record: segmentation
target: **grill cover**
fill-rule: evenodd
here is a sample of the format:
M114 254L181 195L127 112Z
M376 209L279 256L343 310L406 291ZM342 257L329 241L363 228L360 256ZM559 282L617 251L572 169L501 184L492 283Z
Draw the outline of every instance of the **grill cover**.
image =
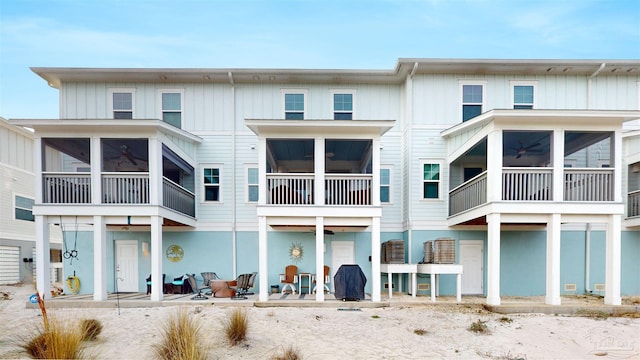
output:
M354 264L352 265L342 265L338 270L334 277L334 284L335 290L334 294L336 299L349 300L365 300L364 288L367 281L366 277L359 266L359 265Z

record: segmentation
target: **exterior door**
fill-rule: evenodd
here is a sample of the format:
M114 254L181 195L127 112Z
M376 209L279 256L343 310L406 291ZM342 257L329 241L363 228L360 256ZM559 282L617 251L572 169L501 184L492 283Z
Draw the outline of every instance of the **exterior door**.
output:
M333 282L333 275L337 272L341 265L346 264L355 264L355 260L354 251L355 246L353 241L332 241L331 244L332 259L330 271L330 281L331 291L334 292L335 290Z
M461 240L459 246L460 257L459 255L460 262L463 266L463 273L461 278L462 284L462 294L475 295L480 295L484 293L483 282L484 277L483 270L483 241L465 240Z
M138 242L134 240L116 240L116 274L117 292L139 292L138 279Z

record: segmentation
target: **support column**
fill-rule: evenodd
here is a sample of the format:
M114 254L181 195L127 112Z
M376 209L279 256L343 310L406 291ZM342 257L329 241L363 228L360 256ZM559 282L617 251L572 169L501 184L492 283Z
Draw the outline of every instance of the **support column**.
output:
M487 203L495 201L502 201L502 185L503 147L502 143L503 139L502 130L494 130L488 134L487 139L487 197L486 199Z
M315 286L316 290L316 302L324 302L325 299L324 294L324 280L325 282L324 273L324 218L320 216L316 218L316 228L315 226L316 234L315 238L316 246L316 268L315 272L316 274L315 278L316 282ZM312 283L310 283L309 285L311 290Z
M162 248L163 241L162 237L163 235L162 228L163 218L160 216L151 216L151 249L150 253L151 259L151 301L162 301L164 284L162 282L163 279L162 274L162 257L163 253Z
M372 217L371 236L371 254L372 262L371 260L372 267L371 271L372 283L371 297L373 302L377 302L381 301L381 278L380 265L381 261L380 254L381 250L380 235L381 226L379 217ZM391 288L391 281L389 284L389 288Z
M325 159L326 161L325 152L325 139L321 137L316 137L314 141L314 203L316 206L325 204Z
M259 301L268 301L269 295L268 277L267 244L267 228L266 217L262 216L258 217L259 233L259 293Z
M106 281L107 277L106 275L107 267L106 260L107 256L106 247L106 225L102 216L93 216L93 242L94 252L93 256L94 268L94 278L93 301L103 301L107 300L107 288Z
M44 299L51 299L50 286L50 237L48 220L48 216L36 215L35 217L36 239L36 288L40 295Z
M549 305L561 305L560 290L560 271L561 215L559 214L551 214L547 224L546 251L546 292L545 303Z
M550 196L552 201L559 202L564 201L564 130L554 130L552 137L551 149L552 159L552 183Z
M500 224L501 218L500 214L493 213L486 216L487 222L487 241L488 245L487 258L487 296L486 300L488 305L500 305L500 235ZM431 290L433 293L434 289Z
M621 215L610 215L607 223L606 238L605 271L605 294L604 303L607 305L621 305L621 290L620 286L621 280Z

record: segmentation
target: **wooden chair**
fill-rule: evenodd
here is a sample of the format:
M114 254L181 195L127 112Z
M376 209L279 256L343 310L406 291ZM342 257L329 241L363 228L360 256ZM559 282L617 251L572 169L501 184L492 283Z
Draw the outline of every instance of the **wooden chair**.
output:
M330 279L330 274L329 276L330 271L330 267L326 265L324 265L324 288L326 293L330 293L330 290L327 284L329 283ZM316 285L316 274L314 274L313 278L312 283ZM314 285L313 292L314 294L316 291L316 286Z
M298 278L297 274L298 270L297 266L293 265L288 265L285 269L285 274L280 274L280 281L283 285L281 293L285 293L286 289L289 287L292 294L296 294L296 288L295 286L298 282Z

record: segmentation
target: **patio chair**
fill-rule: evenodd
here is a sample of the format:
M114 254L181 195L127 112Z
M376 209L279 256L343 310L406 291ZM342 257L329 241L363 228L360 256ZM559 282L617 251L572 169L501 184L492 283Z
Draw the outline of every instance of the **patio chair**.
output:
M215 272L201 272L202 277L204 282L203 285L206 285L209 289L207 292L210 292L210 282L211 280L215 280L220 279Z
M204 285L200 286L197 285L197 280L196 282L195 274L188 274L188 280L191 287L194 294L197 292L197 294L190 299L193 300L204 300L209 298L203 294L201 291L210 287Z
M236 292L232 299L236 300L241 299L247 299L247 295L253 295L253 293L249 293L248 289L252 288L254 285L254 281L257 274L256 272L252 273L248 273L239 275L237 279L235 288Z
M293 265L288 265L285 269L285 274L280 274L280 281L283 285L281 293L285 293L286 289L289 287L292 294L296 294L295 284L299 283L298 282L298 278L297 274L298 270L297 266Z
M330 271L330 267L326 265L324 265L324 289L326 293L330 293L330 290L327 284L329 283L330 279L329 273ZM312 281L312 283L316 284L316 280L315 277L318 276L314 274L314 278ZM314 285L313 292L314 294L316 291L316 285Z

